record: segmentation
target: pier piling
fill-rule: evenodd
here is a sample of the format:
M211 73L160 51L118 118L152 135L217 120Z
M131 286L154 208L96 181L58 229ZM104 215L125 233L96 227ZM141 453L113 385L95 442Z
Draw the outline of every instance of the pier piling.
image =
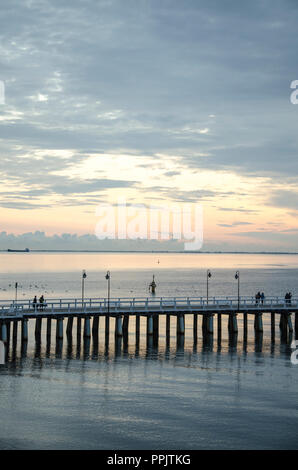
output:
M193 316L193 336L194 342L197 342L198 330L197 332L198 326L198 316L199 315L195 314Z
M213 314L208 313L207 315L206 322L206 332L209 334L213 334Z
M258 333L263 332L263 328L262 313L256 313L255 316L254 322L254 326L256 333Z
M77 341L80 345L81 339L81 318L79 315L77 318Z
M217 334L218 338L221 338L222 325L222 321L221 314L218 314L217 317Z
M105 336L108 337L109 335L109 315L106 315L105 318Z
M229 314L228 327L229 332L233 334L238 333L237 316L237 314L235 313L231 314Z
M13 321L13 342L16 342L17 338L18 328L18 321Z
M90 338L91 336L90 320L90 316L86 316L88 317L85 317L84 324L84 338Z
M22 322L22 334L21 336L22 342L28 341L28 321L27 319L23 319Z
M177 335L184 335L185 333L185 323L184 314L181 314L177 316Z
M121 337L123 336L122 321L122 317L121 315L117 315L115 323L115 336L117 337Z
M6 323L3 322L1 326L1 339L3 343L7 343L8 339L7 331L7 327Z
M37 317L35 323L35 338L38 343L41 339L42 321L42 317Z
M57 318L56 329L56 339L59 340L63 339L63 318Z
M73 322L73 316L69 316L71 317L68 317L66 330L66 334L68 339L72 338Z
M148 315L150 316L147 316L147 336L149 336L153 335L153 319L152 315Z
M274 342L275 340L275 314L273 313L271 313L271 341Z
M140 315L137 314L136 317L136 328L135 326L136 330L135 329L136 336L136 340L138 340L140 335Z
M51 336L51 318L48 317L47 320L47 325L46 334L47 338L50 338Z
M93 317L92 330L92 334L93 340L94 342L98 342L99 330L99 316L95 316Z

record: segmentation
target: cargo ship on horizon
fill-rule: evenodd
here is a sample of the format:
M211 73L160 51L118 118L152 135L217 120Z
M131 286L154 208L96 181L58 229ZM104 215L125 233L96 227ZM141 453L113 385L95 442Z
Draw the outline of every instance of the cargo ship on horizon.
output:
M26 248L22 250L18 249L9 249L6 251L11 252L30 252L29 248Z

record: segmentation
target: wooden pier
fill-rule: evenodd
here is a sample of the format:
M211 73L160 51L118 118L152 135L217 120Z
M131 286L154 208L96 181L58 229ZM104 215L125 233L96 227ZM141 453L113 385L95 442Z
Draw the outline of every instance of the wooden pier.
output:
M81 341L82 332L84 340L93 337L93 341L98 341L100 318L104 319L105 338L109 338L110 328L110 319L115 318L115 338L123 339L124 344L128 342L129 319L135 316L135 331L136 339L140 337L140 317L146 317L146 333L148 338L152 337L154 343L159 335L159 319L165 315L166 323L165 330L167 341L170 335L171 319L175 318L177 339L185 336L185 316L191 316L193 320L193 338L196 343L198 336L198 319L201 318L201 330L203 339L217 335L217 339L221 340L222 330L222 318L226 315L229 336L237 335L239 317L242 321L243 341L247 341L248 325L248 317L253 318L255 335L263 333L263 316L271 320L271 340L275 341L275 321L278 316L281 336L285 340L294 333L298 338L298 298L293 298L289 301L279 297L269 297L262 301L256 302L255 298L249 297L219 297L215 298L193 297L160 298L152 296L145 298L124 298L113 299L92 298L83 300L79 299L51 299L42 304L34 304L30 301L24 302L4 301L0 302L0 339L4 344L9 342L11 329L13 342L17 341L18 331L20 331L22 343L26 343L29 338L28 322L35 319L35 339L37 343L41 341L42 328L45 324L47 338L51 338L52 330L52 322L55 321L55 332L57 342L63 340L64 330L64 320L67 320L66 331L66 336L68 340L72 339L74 333L73 328L75 317L77 328L76 332L77 342ZM217 328L215 332L214 323L215 316Z

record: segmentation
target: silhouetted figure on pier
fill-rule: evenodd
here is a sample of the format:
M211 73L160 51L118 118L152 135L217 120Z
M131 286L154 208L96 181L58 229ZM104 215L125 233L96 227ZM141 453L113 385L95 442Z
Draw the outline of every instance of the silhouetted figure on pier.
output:
M33 300L33 307L34 311L36 311L37 299L36 294Z
M261 298L261 295L259 291L255 296L256 302L256 304L258 304Z
M153 281L150 283L149 288L149 293L151 288L151 293L154 294L155 294L156 284L154 278L155 277L153 274Z
M261 303L264 304L264 302L265 296L263 291L261 294Z
M40 310L42 311L44 307L44 296L42 295L39 300L39 305L40 303L39 307L40 305Z
M289 293L286 293L285 298L286 304L291 304L291 299L292 295L289 291Z

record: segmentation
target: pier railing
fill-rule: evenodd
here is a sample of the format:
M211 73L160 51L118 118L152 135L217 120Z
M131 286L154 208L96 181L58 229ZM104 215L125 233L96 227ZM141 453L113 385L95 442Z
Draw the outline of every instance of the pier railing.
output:
M91 298L82 300L78 298L54 299L45 299L44 304L35 303L31 300L17 302L8 300L0 301L0 316L6 315L21 316L34 313L36 314L83 313L93 312L100 313L115 313L119 312L123 313L146 312L187 311L191 312L198 310L216 312L223 310L254 310L259 309L260 311L285 310L298 309L298 297L294 297L290 300L287 300L283 297L275 296L267 297L263 300L257 300L253 297L249 296L242 297L230 296L220 296L211 298L201 297L146 297L124 298Z

